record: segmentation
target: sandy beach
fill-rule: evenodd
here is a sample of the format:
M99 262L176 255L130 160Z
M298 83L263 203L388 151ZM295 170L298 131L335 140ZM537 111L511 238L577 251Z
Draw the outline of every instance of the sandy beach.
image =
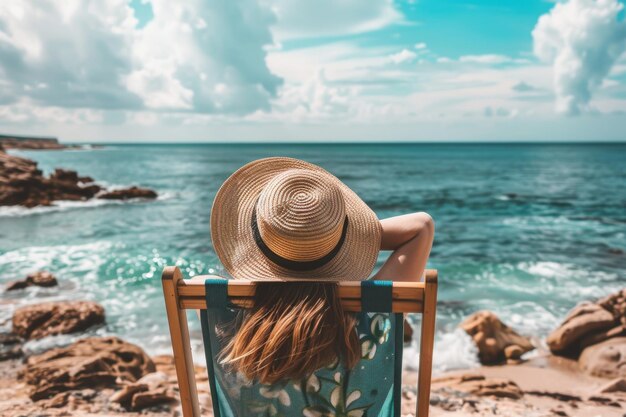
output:
M581 374L574 362L548 357L542 357L520 365L512 365L483 367L469 371L458 371L436 376L433 382L431 401L431 416L508 416L513 417L540 416L623 417L626 407L626 392L601 392L608 382L604 379L591 377ZM124 410L119 404L108 401L116 390L112 389L96 390L86 389L72 393L65 404L46 401L34 402L28 397L29 387L17 377L23 366L18 359L0 362L0 411L7 416L122 416L130 417L137 415L158 417L181 415L179 407L175 401L149 407L136 412ZM414 372L405 371L403 377L402 416L407 417L415 415L415 396L416 378ZM212 416L212 406L206 374L204 368L198 368L196 375L203 415ZM167 375L167 383L176 393L176 378L170 356L154 357L158 371Z

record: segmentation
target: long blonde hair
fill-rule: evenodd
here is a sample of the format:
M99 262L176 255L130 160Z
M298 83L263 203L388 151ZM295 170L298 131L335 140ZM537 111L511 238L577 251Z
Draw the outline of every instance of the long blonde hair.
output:
M353 314L345 313L341 305L336 283L322 283L295 282L291 283L257 283L253 307L245 313L240 327L221 352L221 363L240 372L250 380L258 381L264 384L271 384L283 380L297 380L339 360L348 368L353 368L361 356L359 340L356 330L356 319Z

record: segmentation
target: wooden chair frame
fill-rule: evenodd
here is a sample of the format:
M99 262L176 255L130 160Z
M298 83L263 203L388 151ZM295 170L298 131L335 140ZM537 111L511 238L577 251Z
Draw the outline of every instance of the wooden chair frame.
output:
M162 276L162 283L180 394L183 417L201 417L194 371L186 311L190 309L206 309L205 288L204 281L207 277L200 276L185 280L178 267L169 266L164 269ZM437 270L426 270L424 282L393 282L392 310L396 313L422 313L417 401L417 417L428 417L431 379L437 297ZM251 305L255 289L253 281L231 280L228 284L228 294L232 303L245 307ZM338 287L342 305L346 311L358 312L361 308L361 293L360 282L341 282Z

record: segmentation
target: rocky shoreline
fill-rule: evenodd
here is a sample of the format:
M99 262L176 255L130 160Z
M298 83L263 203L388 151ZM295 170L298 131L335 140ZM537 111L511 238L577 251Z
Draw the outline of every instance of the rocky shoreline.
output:
M623 335L626 322L626 289L594 302L585 302L576 307L547 339L547 346L553 351L541 350L529 360L524 360L524 353L536 349L528 338L518 334L489 312L477 312L460 324L475 342L484 365L478 369L452 372L436 376L433 381L431 401L431 416L487 415L520 416L623 416L626 411L626 339ZM165 416L180 415L176 378L172 357L167 355L151 357L140 347L111 336L82 338L68 346L52 348L44 352L25 356L21 348L23 342L61 334L78 334L106 323L106 312L98 303L83 301L54 301L23 306L13 313L11 334L0 335L0 414L17 416L40 415L52 416L85 415L131 416L136 415ZM405 369L403 377L402 416L413 416L416 404L416 372ZM7 285L4 291L22 291L29 286L52 286L59 281L49 272L41 271ZM203 415L213 416L211 399L205 368L197 367L196 372Z
M49 137L35 137L29 136L7 135L0 135L0 148L9 149L45 150L55 150L76 149L80 149L80 145L68 145L60 143L57 138Z
M9 145L8 149L66 149L66 145L61 145L55 140L19 141L9 142L0 138L0 206L22 206L28 208L40 206L51 206L57 201L86 201L94 198L108 200L149 199L157 198L157 192L146 188L133 187L113 190L107 189L97 184L92 177L79 175L76 171L57 168L50 176L45 176L35 161L7 153L3 147ZM28 143L35 143L38 148L29 147Z

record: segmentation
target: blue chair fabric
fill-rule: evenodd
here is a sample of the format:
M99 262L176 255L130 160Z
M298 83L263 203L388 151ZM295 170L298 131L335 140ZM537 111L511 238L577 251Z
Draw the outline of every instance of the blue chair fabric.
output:
M201 311L201 324L210 386L215 417L400 417L403 335L403 314L391 312L391 282L379 281L364 281L361 287L363 312L356 313L358 322L357 328L362 350L362 358L353 369L346 369L340 363L321 369L300 381L284 381L271 385L264 385L254 381L247 381L243 376L224 368L218 361L219 353L237 328L238 319L241 315L240 308L228 303L227 280L209 279L205 281L207 309Z

